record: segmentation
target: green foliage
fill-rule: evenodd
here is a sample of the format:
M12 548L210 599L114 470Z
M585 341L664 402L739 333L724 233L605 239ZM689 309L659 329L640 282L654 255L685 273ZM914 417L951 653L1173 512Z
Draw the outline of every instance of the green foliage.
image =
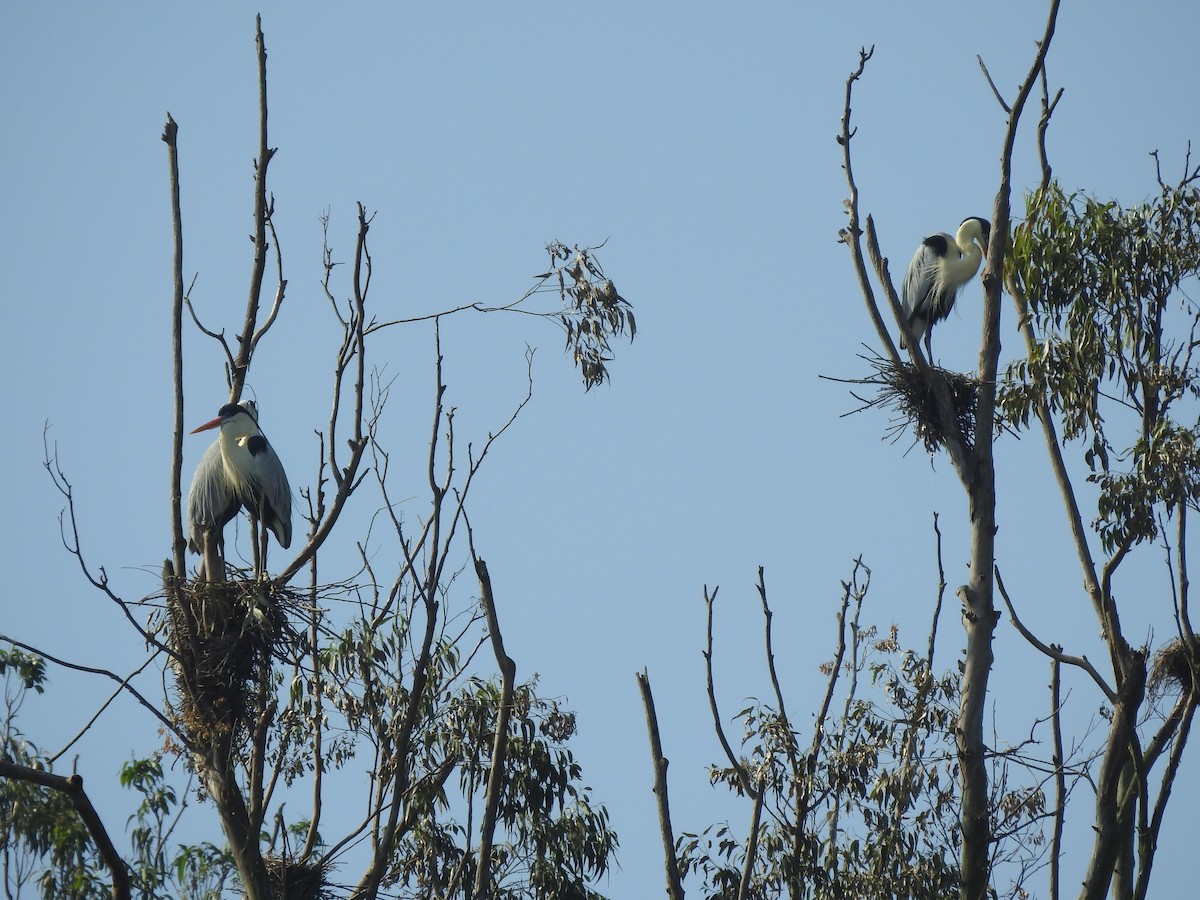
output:
M712 768L711 781L743 794L743 772L750 772L764 799L764 824L759 835L748 897L771 898L783 895L810 900L843 897L958 897L955 851L958 807L954 787L953 723L958 681L951 675L932 679L921 657L899 648L894 633L881 640L873 628L853 633L856 651L840 672L830 667L826 673L835 682L845 675L845 690L840 699L841 712L818 724L824 737L806 747L788 720L769 704L756 702L736 715L744 727L740 766ZM682 872L701 876L706 898L736 897L745 861L746 844L725 824L698 834L684 834L676 844ZM873 698L861 694L860 676L868 677L879 693Z
M0 649L0 675L5 676L6 694L12 686L14 677L24 691L32 690L40 694L44 692L45 673L44 660L39 656L24 652L15 648L8 650Z
M959 825L958 772L955 731L960 697L958 671L934 675L927 658L901 646L895 626L885 635L858 623L870 580L865 566L857 562L854 577L846 583L840 620L843 628L837 657L821 667L828 680L826 701L810 735L802 735L782 709L784 695L776 684L776 703L753 702L734 717L743 727L737 764L711 767L710 780L738 795L761 801L762 812L744 897L819 900L850 897L958 898L961 890L958 866ZM1009 766L1021 758L1013 752L991 754L993 858L1015 863L1014 872L1033 871L1043 850L1039 824L1046 802L1038 783L1009 786ZM675 844L681 874L700 882L701 895L715 900L739 896L750 845L726 822L697 833L683 833Z
M566 333L566 348L572 350L572 356L582 375L586 391L610 378L606 364L612 361L610 337L628 334L631 343L636 334L636 322L630 303L618 293L612 280L606 277L594 255L595 248L577 246L570 248L557 240L547 245L551 269L537 277L542 281L555 280L564 311L558 316Z
M106 892L86 829L69 799L63 793L13 778L0 779L0 857L3 861L3 877L6 896L20 896L23 888L36 886L43 898L86 898L104 896ZM38 747L17 728L18 714L30 691L40 695L44 692L46 679L43 660L37 656L12 648L0 651L0 674L4 675L3 720L0 724L0 758L17 765L47 771L53 769Z
M111 879L78 812L64 793L14 778L0 779L0 852L6 896L18 897L34 887L45 900L96 900L111 897ZM170 835L179 810L176 792L167 782L159 759L132 759L121 768L120 783L142 797L135 813L128 819L130 876L135 896L149 900L216 900L234 867L227 853L210 845L192 847L170 843ZM42 659L15 649L0 651L0 674L4 675L5 716L0 724L0 758L19 765L52 773L53 763L16 728L17 714L29 691L44 693L46 678Z
M1014 231L1007 273L1024 297L1035 341L1032 353L1010 365L998 400L1008 425L1025 428L1042 401L1061 424L1062 438L1085 444L1084 459L1100 492L1095 526L1107 553L1128 548L1157 536L1157 510L1200 500L1200 464L1196 424L1182 424L1176 411L1179 401L1200 396L1200 373L1193 359L1200 310L1180 287L1200 271L1200 192L1189 178L1175 186L1163 185L1158 199L1129 208L1077 194L1066 195L1056 183L1027 197L1027 220Z
M469 897L477 869L478 829L483 814L501 697L500 684L467 671L474 654L462 652L470 622L434 636L423 671L426 679L411 739L406 746L398 738L413 695L413 662L419 658L427 624L424 604L412 598L402 612L355 620L319 648L320 685L313 673L297 673L290 683L277 720L273 758L298 760L284 769L285 777L296 777L309 769L318 750L330 772L369 752L373 769L387 777L403 768L407 783L400 823L401 837L383 882L393 897ZM606 873L618 845L606 811L581 784L582 770L567 745L575 733L575 715L538 696L535 682L515 685L492 861L492 897L599 897L588 885ZM320 715L324 731L337 736L319 748L313 723Z

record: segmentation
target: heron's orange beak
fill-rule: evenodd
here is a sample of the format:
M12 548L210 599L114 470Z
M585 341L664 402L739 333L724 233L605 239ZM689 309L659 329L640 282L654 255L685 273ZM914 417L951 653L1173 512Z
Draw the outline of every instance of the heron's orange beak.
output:
M218 416L212 420L192 430L190 433L194 434L221 426L224 420L222 417Z

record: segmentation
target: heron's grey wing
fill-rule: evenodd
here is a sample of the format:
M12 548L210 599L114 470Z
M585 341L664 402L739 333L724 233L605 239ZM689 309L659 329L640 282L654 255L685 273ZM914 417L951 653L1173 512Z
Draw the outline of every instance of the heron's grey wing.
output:
M923 240L908 267L902 289L902 306L911 325L915 319L928 317L934 305L934 297L937 287L937 268L939 261L947 255L949 246L948 235L934 233Z
M203 546L202 532L207 528L222 529L236 514L240 505L226 477L219 439L212 443L202 456L198 464L189 490L187 514L189 549L197 553L202 552Z
M264 519L282 548L290 547L292 535L292 498L289 482L281 462L264 435L260 433L251 437L247 443L253 468L252 478L266 506Z

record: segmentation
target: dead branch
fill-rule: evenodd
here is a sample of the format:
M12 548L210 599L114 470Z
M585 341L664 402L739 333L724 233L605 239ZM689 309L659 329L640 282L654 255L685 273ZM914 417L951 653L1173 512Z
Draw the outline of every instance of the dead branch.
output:
M89 674L101 675L115 682L158 720L163 727L182 741L186 741L186 738L173 723L162 714L159 709L128 683L130 677L123 678L110 670L74 663L61 659L16 639L0 633L0 642L6 642L43 658L64 668Z
M147 644L169 653L169 649L160 642L134 619L129 603L114 593L109 585L109 580L103 565L94 576L83 555L76 516L73 488L59 465L57 445L51 450L48 440L49 423L43 431L44 458L43 466L49 474L55 487L65 499L67 505L64 512L60 513L60 534L65 549L76 558L86 580L120 608L127 620ZM66 534L69 523L70 535Z
M276 151L268 145L267 54L260 15L256 17L256 42L258 69L259 103L259 152L254 166L255 174L254 217L255 231L252 237L254 253L244 324L237 338L239 348L230 373L230 403L237 403L240 399L255 347L257 320L268 251L267 223L271 213L266 185L268 166ZM280 292L284 289L281 281Z
M705 660L707 690L714 728L719 742L733 770L737 775L741 788L748 796L757 799L756 788L745 766L735 755L725 733L716 698L713 671L713 609L719 590L719 585L710 593L705 585L703 590L707 613L706 648L702 655Z
M185 555L186 543L183 531L181 504L182 500L181 479L183 452L184 412L182 343L182 309L184 296L183 279L183 250L178 151L177 141L178 127L169 112L161 139L167 144L173 231L173 265L172 346L174 401L174 428L172 454L170 492L172 533L171 542L175 577L182 578L185 574Z
M128 869L115 848L99 816L85 792L82 777L76 774L66 777L20 765L0 759L0 776L31 783L67 794L92 838L113 879L112 894L114 900L129 900L131 888Z
M1052 727L1055 798L1052 835L1049 856L1049 884L1050 900L1059 900L1059 890L1062 838L1065 821L1065 809L1067 796L1061 714L1061 661L1054 658L1051 662L1052 679L1051 684L1051 719Z
M480 586L481 600L485 609L494 652L502 678L500 705L497 715L491 765L487 783L484 815L480 831L480 842L475 884L475 897L486 897L490 886L491 856L498 809L505 781L504 772L507 750L508 725L511 712L516 669L514 661L506 654L497 616L491 582L485 561L477 557L472 543L471 552Z
M935 536L935 556L938 575L937 596L934 612L932 616L926 656L926 668L932 674L937 631L947 583L945 577L942 549L942 536L939 526L939 519L938 512L933 512L933 529Z
M899 362L900 357L878 308L875 298L861 244L862 229L859 211L859 195L853 173L850 146L857 129L851 127L851 103L854 85L862 76L875 48L860 48L858 67L847 77L841 131L836 138L843 151L843 165L850 194L845 204L849 219L847 227L839 231L839 239L850 250L856 274L873 323L888 356Z
M995 97L1005 114L1011 114L1011 108L1004 99L1000 91L992 78L982 57L977 54L976 58L979 66Z
M125 691L130 681L145 670L160 654L156 651L147 658L141 665L122 680L113 692L85 724L58 752L46 757L47 763L52 764L59 759L86 734L112 702Z
M1101 689L1110 702L1115 703L1118 695L1105 681L1086 656L1074 656L1064 653L1061 647L1046 644L1037 638L1021 621L1005 588L998 566L994 570L997 586L1014 625L1027 641L1050 659L1080 668L1087 672Z
M314 557L335 526L349 498L362 482L367 473L359 471L368 443L363 431L363 408L365 388L365 370L363 364L365 353L364 329L366 296L369 274L364 282L359 269L371 260L366 245L371 220L361 202L358 206L359 227L356 240L354 284L355 295L351 315L343 322L343 340L336 357L331 408L326 449L328 469L338 489L326 510L322 492L321 507L323 514L310 531L309 539L304 547L276 578L278 584L285 584ZM341 396L346 372L357 357L358 363L353 384L354 398L354 417L352 421L352 435L347 441L351 454L344 467L339 464L337 431L341 416ZM330 298L327 282L333 263L326 263L326 291Z
M671 824L666 775L669 762L663 755L660 734L648 673L645 669L636 675L644 706L650 743L654 780L653 791L657 799L659 823L665 862L667 895L674 900L683 900L684 893L674 846L674 832Z

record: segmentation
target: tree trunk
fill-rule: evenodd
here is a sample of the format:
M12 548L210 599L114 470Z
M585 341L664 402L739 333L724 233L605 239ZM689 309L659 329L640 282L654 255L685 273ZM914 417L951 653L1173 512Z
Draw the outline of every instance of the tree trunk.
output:
M218 811L220 821L241 880L245 900L271 900L272 894L266 869L258 841L258 835L251 830L248 811L229 764L228 741L222 740L206 754L193 754L193 761L208 793Z
M1145 696L1146 678L1145 655L1140 651L1129 651L1113 711L1109 734L1097 783L1096 816L1096 838L1080 900L1102 900L1107 894L1120 857L1128 842L1132 813L1122 823L1119 806L1121 787L1132 775L1132 761L1130 751L1135 735L1137 713Z

